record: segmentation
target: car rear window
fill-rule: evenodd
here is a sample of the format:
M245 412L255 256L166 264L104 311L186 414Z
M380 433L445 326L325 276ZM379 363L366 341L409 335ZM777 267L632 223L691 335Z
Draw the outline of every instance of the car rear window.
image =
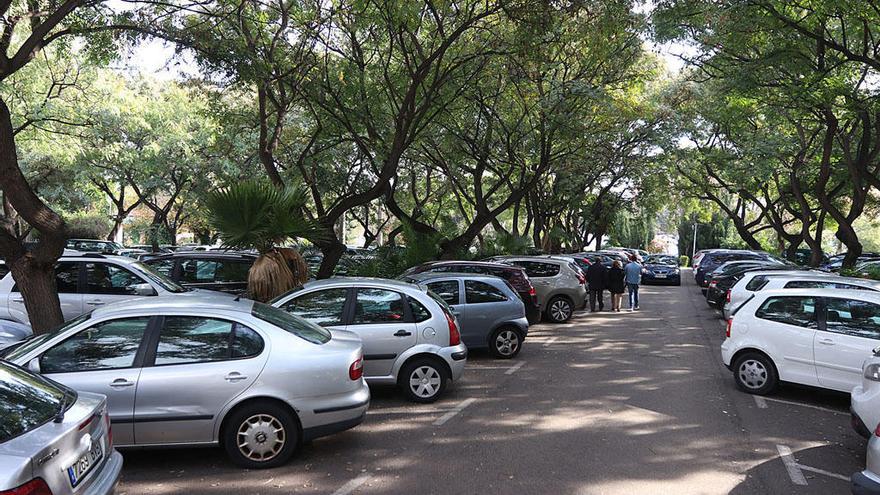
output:
M746 290L754 292L759 291L768 283L769 279L767 276L755 276L748 282L746 286Z
M551 263L528 261L514 261L512 263L525 269L526 275L531 278L552 277L558 275L560 271L560 264Z
M331 333L327 330L317 325L297 316L293 315L275 307L259 302L255 302L252 311L252 316L269 323L302 339L315 344L323 344L331 340Z
M4 362L0 362L0 444L34 429L50 421L76 400L76 393L41 377Z

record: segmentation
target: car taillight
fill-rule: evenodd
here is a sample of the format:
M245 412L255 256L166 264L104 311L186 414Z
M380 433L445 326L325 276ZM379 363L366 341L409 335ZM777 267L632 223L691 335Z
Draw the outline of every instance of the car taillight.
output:
M725 298L727 303L730 303L731 301L731 290L727 290Z
M44 480L40 478L36 478L16 488L10 490L0 491L0 495L53 495L52 492Z
M360 357L352 363L349 368L349 375L350 379L354 381L360 379L363 375L363 359L364 358Z
M109 413L105 408L104 415L107 429L108 447L113 447L113 440L112 425Z
M530 296L535 297L537 293L536 294L536 289L530 283L529 290L529 294Z
M460 344L460 334L454 319L449 313L443 312L447 320L449 332L449 346L456 346Z
M879 423L876 429L875 427L875 430L874 435L878 437L880 437L880 425Z
M576 273L577 277L578 280L581 285L585 285L586 283L586 279L584 275L580 273Z
M708 286L709 288L713 288L717 286L717 282L716 280L712 280L709 284Z
M733 318L729 318L727 322L726 331L726 337L729 338L731 337L731 333L732 325Z

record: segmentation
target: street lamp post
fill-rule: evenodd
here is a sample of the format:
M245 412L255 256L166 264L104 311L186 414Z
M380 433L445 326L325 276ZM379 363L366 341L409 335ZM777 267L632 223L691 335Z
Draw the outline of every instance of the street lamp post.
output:
M697 240L697 225L696 221L693 225L694 229L693 236L693 243L692 254L691 259L693 260L694 257L696 252Z

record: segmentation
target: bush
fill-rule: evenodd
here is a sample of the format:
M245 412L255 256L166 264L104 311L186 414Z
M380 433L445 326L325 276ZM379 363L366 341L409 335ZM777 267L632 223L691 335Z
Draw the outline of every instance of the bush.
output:
M688 256L684 255L683 255L679 257L679 264L681 267L685 267L689 266L689 264L690 260Z
M70 238L89 239L105 239L109 234L112 226L109 220L103 215L92 213L78 213L69 216L64 220L66 221Z
M840 270L839 274L843 276L863 278L874 280L880 280L880 267L876 266L869 266L861 270L857 270L852 268L845 268Z

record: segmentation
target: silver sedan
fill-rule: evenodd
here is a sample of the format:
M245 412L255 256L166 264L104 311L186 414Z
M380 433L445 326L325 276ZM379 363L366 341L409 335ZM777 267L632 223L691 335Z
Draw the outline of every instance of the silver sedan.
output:
M0 360L0 494L48 494L61 495L79 493L102 495L112 493L122 467L122 457L113 447L105 398L97 394L79 393Z
M248 468L274 467L287 461L301 442L353 427L363 421L370 399L369 390L362 377L362 346L358 336L343 332L332 337L325 329L265 304L222 297L196 296L181 298L160 297L130 300L102 307L66 324L61 330L30 339L6 351L5 359L43 374L74 389L107 395L116 443L121 446L222 445L233 462Z

